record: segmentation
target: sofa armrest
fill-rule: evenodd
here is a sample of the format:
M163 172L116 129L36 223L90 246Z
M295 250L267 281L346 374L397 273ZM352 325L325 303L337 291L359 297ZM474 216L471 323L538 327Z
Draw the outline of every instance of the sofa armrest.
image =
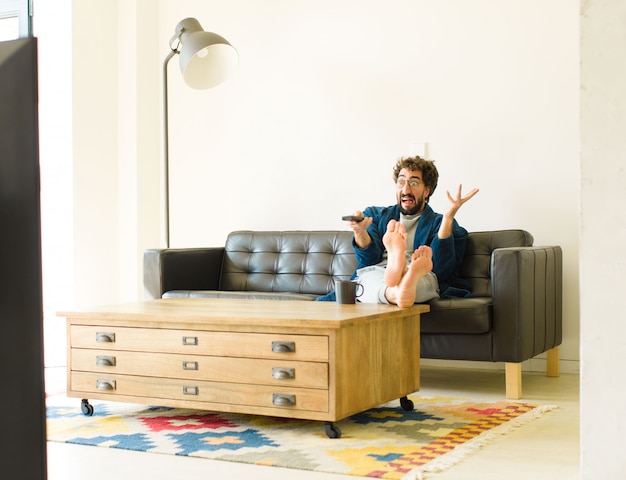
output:
M558 246L534 246L530 247L501 248L493 251L491 261L491 281L493 304L494 361L521 362L557 346L562 342L562 249Z
M173 290L219 290L224 247L216 247L213 248L161 249L150 249L145 251L143 261L144 297L148 299L162 298L163 293Z

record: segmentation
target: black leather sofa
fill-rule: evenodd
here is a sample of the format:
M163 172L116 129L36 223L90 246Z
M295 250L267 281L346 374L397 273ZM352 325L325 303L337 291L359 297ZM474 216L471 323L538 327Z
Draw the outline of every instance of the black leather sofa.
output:
M522 230L470 232L466 252L459 276L468 280L472 286L471 297L455 299L437 299L430 302L431 312L421 316L421 358L499 362L506 362L506 398L521 398L522 373L521 362L547 351L547 376L559 376L559 346L562 341L562 249L558 246L533 246L533 236ZM352 244L352 233L347 231L237 231L230 233L223 247L147 250L144 255L144 285L146 298L177 297L259 298L277 300L312 300L333 290L335 280L350 278L356 267Z

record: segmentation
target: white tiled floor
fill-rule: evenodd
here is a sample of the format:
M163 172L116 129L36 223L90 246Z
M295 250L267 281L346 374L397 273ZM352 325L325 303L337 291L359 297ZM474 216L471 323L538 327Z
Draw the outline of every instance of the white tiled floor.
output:
M548 405L559 405L557 409L473 453L443 472L427 475L431 480L570 480L579 478L579 379L578 375L564 374L557 378L548 378L538 373L524 373L523 401ZM295 479L312 480L349 480L357 477L242 464L168 455L151 454L112 449L80 446L48 442L48 480L69 480L87 478L92 480L131 479L169 480L173 479L198 480L202 479L221 480L291 480ZM489 370L450 369L439 367L423 367L421 394L427 396L437 395L468 398L474 401L495 401L504 399L504 372ZM58 394L62 389L58 382L64 379L64 371L49 371L47 383L51 394Z

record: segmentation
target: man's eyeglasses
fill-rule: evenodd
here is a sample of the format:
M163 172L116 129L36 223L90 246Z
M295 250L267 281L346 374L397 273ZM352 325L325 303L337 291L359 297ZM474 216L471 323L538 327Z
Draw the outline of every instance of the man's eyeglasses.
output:
M396 184L399 188L403 188L408 182L409 187L412 188L416 187L423 183L421 180L412 179L407 181L405 178L401 177L397 179Z

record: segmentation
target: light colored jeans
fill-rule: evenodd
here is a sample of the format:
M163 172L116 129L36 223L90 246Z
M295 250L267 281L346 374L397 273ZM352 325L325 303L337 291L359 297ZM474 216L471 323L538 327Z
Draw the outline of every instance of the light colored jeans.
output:
M373 265L357 270L357 275L355 281L359 283L363 286L363 293L357 300L363 303L378 303L389 304L389 301L385 298L385 293L387 286L384 279L385 266L377 265ZM438 281L436 275L432 272L430 272L420 280L416 288L416 294L415 303L423 303L435 298L439 298L439 294Z

